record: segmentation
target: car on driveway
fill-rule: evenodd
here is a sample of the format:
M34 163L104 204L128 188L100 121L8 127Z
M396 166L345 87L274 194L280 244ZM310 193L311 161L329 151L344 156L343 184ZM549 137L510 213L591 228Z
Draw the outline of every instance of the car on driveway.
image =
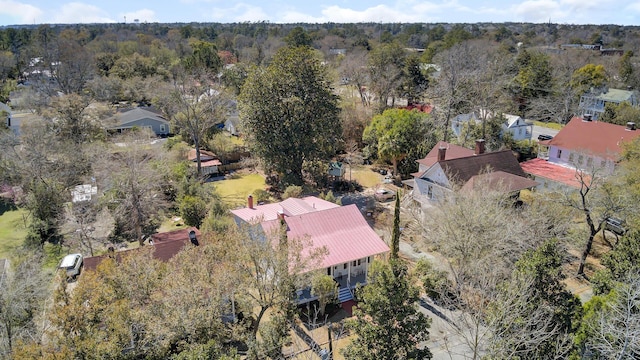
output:
M385 201L395 199L396 193L395 191L384 188L383 188L376 190L376 191L374 195L375 199L382 202Z
M550 140L554 137L553 136L545 134L540 134L538 137L538 141L543 141Z
M71 254L64 257L61 262L58 268L65 271L68 280L74 279L80 274L83 263L83 256L80 254Z

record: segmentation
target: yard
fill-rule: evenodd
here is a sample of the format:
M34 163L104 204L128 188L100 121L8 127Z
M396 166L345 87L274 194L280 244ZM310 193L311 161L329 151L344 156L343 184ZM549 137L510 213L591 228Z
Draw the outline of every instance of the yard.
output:
M378 173L371 170L371 166L354 166L352 170L347 167L344 177L344 179L349 180L350 176L352 180L358 182L364 188L373 188L382 183L384 179L384 177Z
M210 185L215 186L217 192L225 203L231 207L235 207L244 205L248 196L257 190L264 190L266 186L264 177L262 175L255 173L251 173L249 174L239 174L237 178L228 179L207 183Z
M23 210L19 210L9 207L5 204L0 202L0 258L8 258L13 250L22 245L26 234L26 230L24 218L27 213Z

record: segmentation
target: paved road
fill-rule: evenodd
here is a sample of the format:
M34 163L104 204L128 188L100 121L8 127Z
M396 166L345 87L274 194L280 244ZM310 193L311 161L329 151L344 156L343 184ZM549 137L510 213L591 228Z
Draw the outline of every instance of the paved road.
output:
M533 125L532 136L532 140L537 141L539 135L544 134L544 135L555 136L560 131L540 126Z

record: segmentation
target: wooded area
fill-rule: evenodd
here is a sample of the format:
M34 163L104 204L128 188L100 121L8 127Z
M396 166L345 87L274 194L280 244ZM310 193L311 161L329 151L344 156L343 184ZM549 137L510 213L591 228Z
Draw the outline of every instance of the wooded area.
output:
M579 113L581 96L593 90L618 89L634 91L640 87L640 27L545 24L273 24L265 22L226 24L139 24L45 25L0 28L0 102L9 105L0 129L0 190L5 211L24 210L25 243L10 254L10 269L0 268L0 357L17 359L102 358L127 359L282 358L296 352L291 331L300 322L293 296L302 285L311 285L321 307L315 320L321 321L327 305L336 302L332 279L304 271L327 256L326 249L309 247L308 239L288 239L281 228L257 242L251 229L236 227L226 203L204 173L203 156L218 154L222 169L241 167L264 174L268 187L252 194L258 202L318 193L331 202L362 187L350 178L336 181L327 175L332 160L355 166L365 163L391 171L390 182L408 179L438 140L470 148L477 139L484 139L488 150L512 149L523 157L538 152L537 141L517 141L502 132L505 114L562 126ZM517 199L479 184L474 193L454 193L428 215L406 205L397 192L393 220L376 224L392 233L391 256L373 262L366 287L355 291L359 306L345 325L350 343L334 354L348 359L431 358L434 351L428 337L431 321L417 306L424 301L452 312L449 320L469 359L631 359L640 357L640 179L640 141L627 142L611 176L596 165L575 170L579 188L528 192ZM149 239L172 217L203 231L198 246L188 246L166 263L153 258ZM77 252L90 256L106 254L108 259L72 284L52 268L52 257ZM169 127L169 135L155 133L151 126L117 127L116 118L122 111L151 108ZM606 106L599 121L623 125L640 119L639 106L625 102ZM443 261L412 261L398 255L400 240L437 255ZM466 124L458 137L451 127L456 116L477 113L479 122ZM223 129L231 118L238 118L242 150ZM88 201L74 201L72 191L80 184L98 189ZM616 235L605 226L611 217L623 219L626 232ZM117 261L109 247L142 247ZM589 298L578 298L569 284L590 288ZM223 156L243 158L230 166ZM195 163L186 160L190 148L195 152Z

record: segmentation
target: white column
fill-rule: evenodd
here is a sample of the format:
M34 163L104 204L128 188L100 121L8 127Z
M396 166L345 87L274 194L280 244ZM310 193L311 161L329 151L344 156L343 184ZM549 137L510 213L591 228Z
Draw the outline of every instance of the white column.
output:
M349 261L348 264L348 283L347 281L348 286L350 286L350 282L351 268L351 261Z

